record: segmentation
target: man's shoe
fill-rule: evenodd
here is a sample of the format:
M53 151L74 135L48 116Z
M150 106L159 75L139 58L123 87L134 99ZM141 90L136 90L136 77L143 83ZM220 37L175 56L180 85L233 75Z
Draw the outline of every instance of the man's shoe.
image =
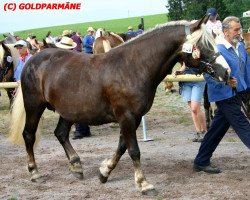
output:
M84 137L90 137L91 135L91 133L89 132L85 133L81 133L77 131L75 131L74 134L73 139L72 137L73 140L78 139L82 139Z
M211 165L206 166L202 166L195 164L193 166L193 170L197 172L202 171L206 172L207 173L213 174L217 174L221 172L221 170L219 168L211 166Z

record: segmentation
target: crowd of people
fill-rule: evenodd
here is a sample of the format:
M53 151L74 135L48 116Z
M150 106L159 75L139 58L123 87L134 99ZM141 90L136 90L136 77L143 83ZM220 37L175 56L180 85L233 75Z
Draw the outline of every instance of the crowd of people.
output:
M250 149L250 124L247 118L241 110L241 104L238 97L240 93L245 93L250 91L250 60L248 55L241 40L241 33L242 29L239 18L232 16L226 17L222 22L216 19L219 17L216 8L208 8L207 13L209 19L206 25L208 31L212 32L221 32L223 37L217 47L219 51L227 61L231 69L231 77L227 83L216 82L211 76L206 74L204 82L190 82L181 84L181 95L190 108L193 121L196 131L193 141L201 143L198 153L194 161L193 167L195 171L203 171L209 173L220 173L220 169L211 165L210 160L215 150L226 133L230 126L234 129L236 133L245 145ZM95 38L95 29L90 26L87 30L87 34L82 37L79 32L73 32L66 30L62 32L62 37L53 37L51 31L46 34L46 43L53 43L59 48L71 50L81 53L83 48L85 54L93 54L93 45ZM201 105L205 84L208 86L208 97L210 102L215 102L217 106L217 110L214 117L211 125L208 130L206 129L205 116L200 107ZM27 50L27 43L23 40L19 39L14 46L18 51L20 55L17 66L14 73L15 80L20 83L20 74L25 63L31 56ZM73 139L79 139L91 136L90 128L87 124L77 123ZM189 66L182 62L182 66L179 72L175 71L172 73L177 76L178 73L193 74L197 72ZM137 31L133 31L133 27L129 25L127 34L134 35L143 33L144 29L143 25L139 23ZM26 40L32 44L37 49L36 37L30 34Z

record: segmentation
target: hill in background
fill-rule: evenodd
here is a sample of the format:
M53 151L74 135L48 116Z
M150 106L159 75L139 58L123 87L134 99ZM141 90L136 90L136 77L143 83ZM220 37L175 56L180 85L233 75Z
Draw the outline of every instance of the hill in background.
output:
M98 28L104 28L109 31L116 32L127 32L127 27L129 26L133 26L135 31L136 29L137 31L137 27L140 22L142 17L134 17L130 18L127 18L110 20L100 21L81 23L64 25L48 27L19 31L18 31L13 34L18 35L22 38L26 39L29 33L30 34L36 35L36 36L38 40L42 40L46 35L48 31L51 31L53 37L60 35L65 30L80 31L81 35L83 35L87 33L86 29L90 26L91 26L97 29ZM145 30L155 27L155 25L165 23L168 21L166 14L157 14L155 15L143 16L144 20ZM2 39L4 38L1 35Z

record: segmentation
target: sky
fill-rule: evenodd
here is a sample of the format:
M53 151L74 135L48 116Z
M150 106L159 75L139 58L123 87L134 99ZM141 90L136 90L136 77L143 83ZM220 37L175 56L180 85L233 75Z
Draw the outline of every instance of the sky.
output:
M66 1L60 0L0 0L0 7L1 10L0 15L0 33L12 32L29 29L62 25L95 21L99 21L111 19L117 19L130 17L143 16L155 14L167 13L167 10L165 6L167 4L167 0L64 0ZM80 3L82 9L78 10L29 10L31 9L23 10L19 7L24 4L26 5L42 3L67 3L65 2L76 3ZM12 4L10 3L15 3L16 9L12 10ZM10 10L7 9L9 6Z

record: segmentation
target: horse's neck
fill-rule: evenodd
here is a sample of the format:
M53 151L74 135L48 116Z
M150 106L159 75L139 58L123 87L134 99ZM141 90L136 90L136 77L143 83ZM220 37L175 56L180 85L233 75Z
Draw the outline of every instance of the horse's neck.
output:
M142 35L135 39L127 43L128 47L127 49L134 54L139 54L136 52L140 52L139 55L140 55L135 62L146 63L140 66L144 68L143 70L150 74L150 78L154 81L158 81L158 84L165 77L167 73L171 73L172 69L178 60L178 52L180 47L183 42L185 36L184 31L180 33L172 31L172 35L170 32L157 30L160 31L156 34L152 32L148 34ZM129 48L130 46L131 44L131 48Z

